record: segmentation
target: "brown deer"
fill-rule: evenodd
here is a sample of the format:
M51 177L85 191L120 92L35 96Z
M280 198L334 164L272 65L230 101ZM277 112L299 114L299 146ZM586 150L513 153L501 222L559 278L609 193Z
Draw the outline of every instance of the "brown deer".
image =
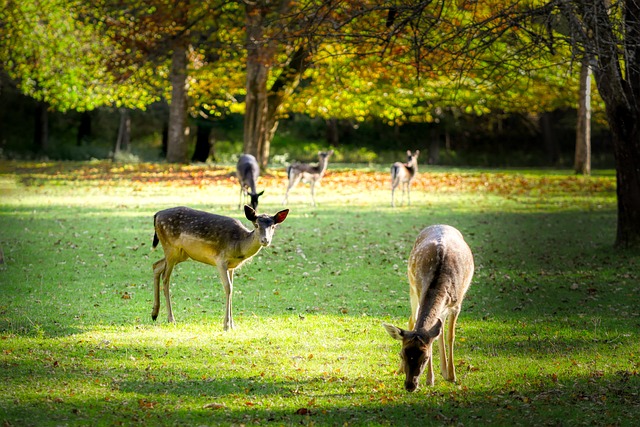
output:
M316 206L315 197L315 185L321 180L325 173L328 165L328 158L335 152L332 150L318 153L319 161L317 165L313 165L302 163L294 163L287 168L288 186L282 204L287 204L289 191L301 180L305 183L310 183L312 202L313 206Z
M245 202L248 197L250 200L250 206L255 210L257 210L258 202L258 198L264 194L264 191L257 193L256 188L256 183L260 174L260 169L256 158L250 154L242 154L239 158L236 167L236 172L240 185L240 200L238 208L242 207L244 195Z
M159 312L160 298L160 280L163 279L163 288L168 314L168 322L174 322L169 290L171 273L175 265L190 258L196 261L217 267L226 295L226 309L223 326L224 330L233 329L232 307L233 271L271 243L276 227L286 219L289 209L283 210L272 216L264 214L257 215L253 208L245 205L245 217L254 224L255 230L249 230L237 219L183 207L175 207L157 212L154 217L155 234L153 241L153 249L161 242L165 257L153 264L154 278L154 302L151 319L156 320Z
M397 162L391 166L391 181L392 179L391 203L392 207L395 207L395 201L394 196L395 190L399 184L402 191L401 206L404 202L405 188L407 193L408 205L410 205L410 188L412 180L414 179L418 172L418 157L421 151L417 150L412 154L408 149L407 154L407 163Z
M408 274L410 290L411 316L409 320L409 331L387 324L383 325L389 334L394 338L402 341L400 372L405 372L405 387L410 393L417 388L419 377L427 367L426 380L428 385L434 385L434 377L432 365L432 343L439 337L440 367L445 380L455 382L456 378L453 352L456 322L461 309L461 305L472 278L474 270L474 264L472 252L459 231L453 227L446 225L434 225L424 229L418 236L408 261ZM444 325L448 318L447 333L445 338Z

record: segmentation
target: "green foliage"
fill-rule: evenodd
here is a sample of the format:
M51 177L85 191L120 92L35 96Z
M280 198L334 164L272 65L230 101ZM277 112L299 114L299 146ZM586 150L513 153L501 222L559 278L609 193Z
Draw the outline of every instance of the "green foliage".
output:
M276 233L273 244L235 275L234 311L238 330L222 333L223 293L214 269L191 261L177 266L171 288L177 325L166 325L164 301L157 324L150 321L152 282L151 264L162 256L160 250L150 253L153 212L178 203L237 217L237 183L230 168L138 164L1 162L0 167L0 242L6 258L0 272L3 299L0 305L1 369L0 419L7 425L116 424L261 425L265 424L366 425L524 425L561 424L632 425L638 417L637 392L640 382L637 346L640 253L612 251L611 240L615 227L615 179L611 171L588 179L559 171L503 171L443 170L420 174L414 186L411 207L389 208L388 174L368 171L328 171L318 192L319 208L308 207L308 189L300 187L290 198L291 215ZM409 394L402 389L402 379L396 375L398 345L381 327L382 321L405 325L409 312L406 260L418 230L432 223L449 223L463 231L476 257L476 273L458 323L456 350L457 385L444 382L437 372L435 386ZM285 184L279 171L259 181L267 190L260 206L266 213L279 209Z

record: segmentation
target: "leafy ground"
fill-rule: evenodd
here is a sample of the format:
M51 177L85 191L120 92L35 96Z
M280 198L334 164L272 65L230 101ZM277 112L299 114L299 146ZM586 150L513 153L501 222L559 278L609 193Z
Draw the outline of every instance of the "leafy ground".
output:
M192 262L179 264L171 280L176 325L167 325L164 302L157 322L151 322L152 265L162 251L150 252L153 213L168 206L187 205L240 218L237 183L229 167L153 165L148 164L0 162L0 244L5 256L0 268L0 419L4 425L538 425L634 425L640 413L640 350L637 331L640 324L640 254L612 250L615 228L615 177L609 171L587 179L559 171L490 171L423 168L412 192L412 205L391 209L387 167L356 170L332 166L317 193L318 208L309 207L309 190L301 185L290 195L290 216L277 232L273 243L236 275L234 299L235 331L222 333L224 294L213 268ZM448 223L462 230L475 254L476 273L459 320L456 347L457 384L447 383L437 374L435 386L406 394L395 371L399 346L380 326L383 321L405 326L409 312L406 260L418 230L433 223ZM261 179L258 188L266 190L260 210L275 213L284 194L284 171L275 169Z

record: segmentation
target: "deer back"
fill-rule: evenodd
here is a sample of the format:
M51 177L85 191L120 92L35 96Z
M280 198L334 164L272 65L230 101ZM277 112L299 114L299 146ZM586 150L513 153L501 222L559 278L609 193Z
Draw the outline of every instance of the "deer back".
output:
M246 186L250 187L252 193L256 193L256 183L259 177L260 169L256 159L253 155L247 154L242 154L239 159L236 166L238 179L239 179L242 186Z
M470 284L474 269L474 264L472 252L459 231L453 227L446 225L435 225L426 228L419 234L410 255L408 263L408 272L410 284L413 292L420 296L420 307L415 328L430 328L438 318L444 321L449 309L459 309Z
M232 218L184 207L176 207L157 212L154 217L155 229L158 239L166 252L182 251L191 258L204 263L215 264L215 259L222 255L226 258L241 257L243 250L243 243L247 241L251 233L239 220Z

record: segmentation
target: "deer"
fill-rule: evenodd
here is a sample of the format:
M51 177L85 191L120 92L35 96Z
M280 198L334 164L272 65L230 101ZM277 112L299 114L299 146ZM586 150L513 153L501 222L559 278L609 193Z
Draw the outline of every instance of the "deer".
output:
M238 207L239 210L243 204L243 198L246 203L247 198L249 198L251 207L255 210L257 210L258 202L258 198L264 194L264 191L257 193L256 188L256 183L260 173L260 169L256 158L250 154L242 154L239 158L236 167L236 172L240 185L240 201Z
M315 196L315 185L320 182L326 171L328 164L328 158L334 153L333 149L328 151L318 153L319 161L317 165L313 165L302 163L295 163L290 165L287 169L288 185L285 196L282 202L283 205L287 204L289 191L301 180L305 183L309 183L311 190L312 205L316 207Z
M395 190L400 184L402 192L401 204L402 206L404 202L405 188L407 193L408 203L410 207L410 189L411 183L417 174L418 170L418 157L421 151L417 150L412 154L410 150L407 151L407 163L395 162L391 167L391 179L392 183L391 196L391 203L392 207L395 207L395 200L394 196Z
M449 225L434 225L423 229L419 234L408 259L408 277L410 284L410 295L411 313L407 330L388 324L382 324L392 338L402 341L400 368L397 373L405 373L405 389L410 392L417 389L420 376L426 367L426 383L430 386L434 386L434 377L432 363L432 346L437 337L440 356L440 372L446 381L456 382L454 355L455 327L464 297L470 285L474 271L474 262L472 253L459 230ZM447 332L445 336L445 321Z
M274 215L262 214L258 215L252 207L244 205L245 216L253 225L254 229L250 230L237 219L180 206L159 211L154 216L154 227L153 250L161 243L165 257L153 264L154 280L154 302L151 316L154 321L158 318L160 302L160 280L163 279L163 290L166 302L169 323L175 323L169 291L171 274L176 264L190 259L216 267L223 285L226 296L226 309L223 326L224 331L235 328L232 313L233 272L258 253L262 248L270 245L277 226L287 218L289 209L281 210Z

